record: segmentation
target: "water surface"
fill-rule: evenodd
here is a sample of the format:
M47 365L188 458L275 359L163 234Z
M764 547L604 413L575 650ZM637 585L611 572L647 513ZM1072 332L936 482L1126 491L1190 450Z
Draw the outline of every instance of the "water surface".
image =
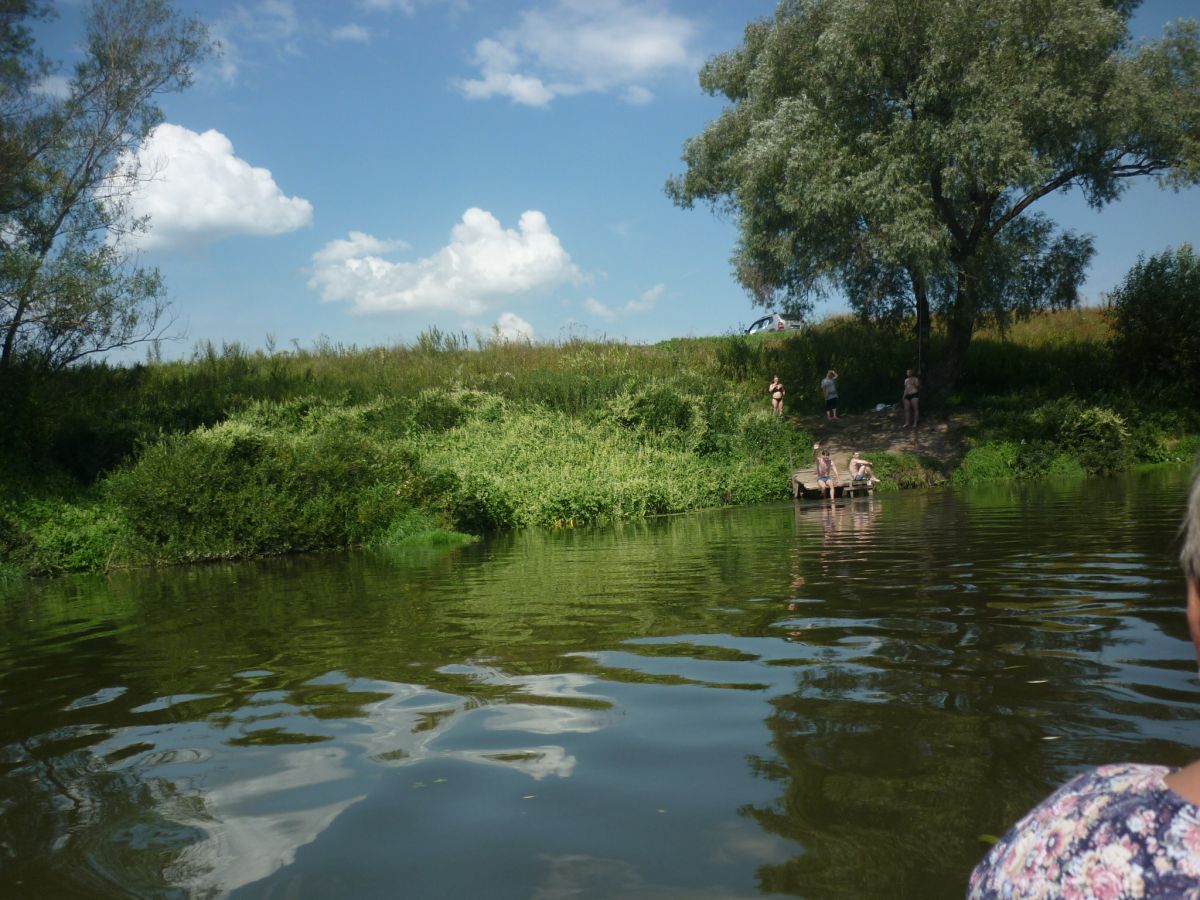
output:
M6 591L0 624L0 880L17 897L231 897L748 898L770 893L810 897L956 897L993 836L1061 781L1085 766L1125 759L1179 765L1197 756L1200 717L1194 658L1183 618L1176 534L1185 498L1185 473L1171 470L1071 485L903 493L841 503L723 510L597 530L519 533L452 551L332 555L37 582Z

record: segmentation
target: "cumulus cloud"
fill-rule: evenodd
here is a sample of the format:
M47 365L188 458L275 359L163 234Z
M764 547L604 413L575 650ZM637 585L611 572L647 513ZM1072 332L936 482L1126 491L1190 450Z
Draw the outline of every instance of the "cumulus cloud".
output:
M323 302L349 302L353 314L415 310L451 310L467 315L479 314L498 298L519 295L582 278L579 271L540 211L523 212L516 230L504 228L490 212L471 207L452 230L449 244L430 256L411 262L392 262L381 254L403 246L402 242L385 241L354 231L347 240L333 241L314 254L310 288L319 290Z
M370 32L364 27L354 23L349 23L331 30L331 37L336 40L366 43L370 41Z
M653 98L642 82L669 70L693 70L699 62L691 46L698 30L694 21L669 13L661 3L630 0L557 0L547 5L522 12L518 25L477 43L472 61L479 70L479 77L459 80L457 86L467 98L480 99L501 96L525 105L546 107L555 97L620 89L625 102L643 105Z
M666 289L665 285L660 283L642 293L637 299L628 301L616 310L593 297L587 298L583 304L586 310L593 315L608 320L612 320L620 316L634 315L651 311L657 303L665 294Z
M516 342L531 341L534 336L534 330L531 324L512 312L504 312L499 317L493 328L498 339L507 342Z
M133 158L125 158L123 165L140 173L128 202L132 216L149 216L149 230L130 237L142 249L169 249L210 242L236 234L271 235L284 233L311 224L313 209L308 200L284 195L267 168L253 166L236 156L230 139L214 129L199 134L183 127L165 123L155 128Z

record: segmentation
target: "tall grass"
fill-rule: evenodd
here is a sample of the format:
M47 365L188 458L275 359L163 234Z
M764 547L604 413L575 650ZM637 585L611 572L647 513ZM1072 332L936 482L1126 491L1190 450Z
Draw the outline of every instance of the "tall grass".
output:
M828 368L838 369L843 410L852 412L898 398L904 370L917 363L910 323L883 329L843 316L794 333L671 340L654 345L570 339L552 344L490 340L431 330L411 345L363 349L329 343L283 351L203 343L185 360L123 367L89 364L56 373L12 369L0 384L0 564L10 573L277 553L361 543L388 544L455 529L473 532L532 524L558 526L626 519L718 504L786 497L788 462L807 458L809 439L768 412L766 384L777 373L786 382L788 413L818 415L823 406L818 384ZM977 410L979 427L960 480L1108 470L1138 460L1175 459L1194 445L1178 437L1200 430L1198 403L1164 385L1152 391L1113 364L1108 321L1098 309L1039 316L1001 332L982 331L972 347L962 391L951 401ZM894 484L925 484L937 473L918 459L896 459L883 467Z

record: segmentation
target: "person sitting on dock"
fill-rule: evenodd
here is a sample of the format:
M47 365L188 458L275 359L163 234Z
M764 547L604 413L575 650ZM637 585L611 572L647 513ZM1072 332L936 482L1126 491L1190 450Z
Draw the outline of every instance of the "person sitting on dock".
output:
M852 453L848 464L849 472L852 482L867 482L872 489L880 480L874 475L873 463L863 458L856 449Z
M836 486L840 477L836 465L829 453L828 449L820 449L820 444L816 442L813 446L818 491L822 494L828 489L830 501L834 499Z

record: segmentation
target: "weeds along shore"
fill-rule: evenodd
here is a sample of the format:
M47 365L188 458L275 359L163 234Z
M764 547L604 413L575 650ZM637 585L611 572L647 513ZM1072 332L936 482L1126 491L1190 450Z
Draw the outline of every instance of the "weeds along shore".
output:
M53 373L13 369L0 384L0 464L0 577L247 557L354 546L466 540L491 531L528 526L573 527L723 505L786 499L790 464L808 460L813 437L795 423L771 414L765 385L777 373L788 387L787 411L817 411L819 378L831 364L842 373L842 400L850 414L896 398L904 369L914 363L911 329L889 330L837 318L803 331L768 336L678 339L652 345L576 340L553 344L478 342L433 329L411 346L369 350L331 345L281 352L201 345L188 360L129 366L85 365ZM975 423L966 455L949 467L899 454L881 461L885 489L945 477L959 483L999 478L1074 477L1145 463L1190 460L1195 454L1200 413L1190 392L1142 385L1116 363L1102 313L1084 310L1037 317L1002 334L983 334L976 340L962 389L942 402L945 411L970 410Z

